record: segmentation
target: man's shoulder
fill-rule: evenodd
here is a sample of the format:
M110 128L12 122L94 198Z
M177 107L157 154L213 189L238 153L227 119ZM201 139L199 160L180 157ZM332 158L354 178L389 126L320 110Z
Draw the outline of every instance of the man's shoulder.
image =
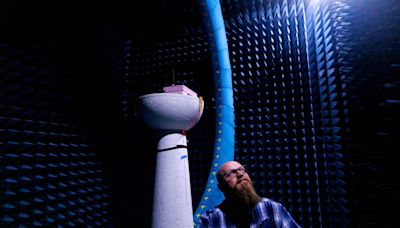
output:
M223 203L213 208L209 209L200 216L204 219L209 219L218 218L225 215L221 207L224 207ZM263 205L263 206L272 208L273 209L282 207L282 203L281 205L280 203L275 201L268 198L263 197L259 205Z
M202 214L202 217L209 217L218 216L223 214L222 210L217 206L217 207L212 208L207 210L206 212Z
M213 208L209 209L204 213L203 212L202 217L207 217L219 215L223 215L223 210L222 212L221 207L223 207L223 203ZM282 204L280 203L265 197L263 197L260 203L261 204L271 206L275 208L282 207Z
M219 224L221 220L224 220L224 214L220 208L216 207L215 207L208 210L200 216L201 224L204 225L200 227L207 227L212 225L213 224Z
M281 203L272 200L267 198L263 198L262 203L263 203L271 209L272 215L276 224L280 227L300 227L293 219L289 212L286 209Z
M265 205L269 205L277 208L278 207L282 207L282 204L273 200L272 200L268 198L263 197L261 201L261 203Z

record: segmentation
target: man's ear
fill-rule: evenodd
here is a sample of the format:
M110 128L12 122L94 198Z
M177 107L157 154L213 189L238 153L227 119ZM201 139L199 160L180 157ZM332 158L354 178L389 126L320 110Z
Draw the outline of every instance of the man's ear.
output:
M226 187L223 183L219 182L218 181L218 185L217 185L221 192L225 194L226 190Z

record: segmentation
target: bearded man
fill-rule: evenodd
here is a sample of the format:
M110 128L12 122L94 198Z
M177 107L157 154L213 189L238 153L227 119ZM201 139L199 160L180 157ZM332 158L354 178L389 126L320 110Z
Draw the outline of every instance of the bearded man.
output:
M279 203L259 196L254 189L252 181L247 173L246 168L236 161L230 161L223 164L217 173L218 187L223 192L225 199L221 204L214 208L209 210L201 216L201 223L200 227L214 228L215 227L240 228L244 227L249 228L261 227L265 228L274 227L300 227L293 219L287 210Z

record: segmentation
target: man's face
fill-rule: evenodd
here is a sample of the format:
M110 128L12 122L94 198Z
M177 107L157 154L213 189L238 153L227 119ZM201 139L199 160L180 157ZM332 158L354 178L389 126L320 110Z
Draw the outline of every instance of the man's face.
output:
M226 163L222 165L218 173L222 178L225 183L225 186L229 188L230 190L239 191L244 188L249 188L249 187L253 188L253 184L250 177L241 164L235 161L231 161Z

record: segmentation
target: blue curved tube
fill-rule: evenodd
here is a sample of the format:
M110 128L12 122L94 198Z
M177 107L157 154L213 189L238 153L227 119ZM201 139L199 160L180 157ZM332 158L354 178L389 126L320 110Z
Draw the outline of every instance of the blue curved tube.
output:
M200 12L203 18L203 23L208 40L211 57L213 71L215 92L216 112L216 135L213 158L207 184L201 200L194 214L194 221L197 225L200 221L199 216L209 209L214 207L222 202L224 198L223 194L218 190L217 183L216 174L221 165L226 162L234 159L234 110L233 101L232 78L232 72L230 64L228 46L225 30L225 26L219 0L199 0Z

